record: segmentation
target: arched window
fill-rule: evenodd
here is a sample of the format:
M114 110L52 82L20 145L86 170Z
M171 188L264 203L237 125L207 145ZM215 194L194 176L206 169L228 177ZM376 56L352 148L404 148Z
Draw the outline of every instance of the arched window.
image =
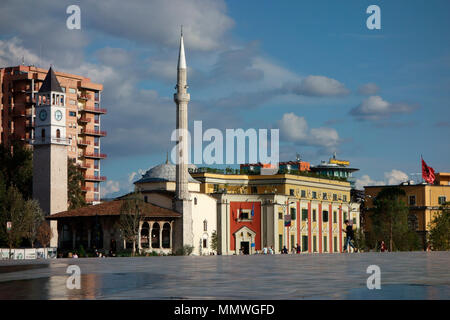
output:
M141 247L144 248L149 248L149 226L148 222L144 222L142 226L141 233Z
M195 196L194 201L194 205L197 205L197 198Z
M207 220L205 220L203 221L204 231L207 231Z
M169 223L165 223L163 227L162 234L162 247L165 248L170 248L171 244L170 241L170 237L171 227Z
M60 133L60 129L57 129L56 132L56 138L58 138L59 139L61 135Z
M160 226L158 222L155 222L152 227L151 237L152 239L152 248L160 248Z

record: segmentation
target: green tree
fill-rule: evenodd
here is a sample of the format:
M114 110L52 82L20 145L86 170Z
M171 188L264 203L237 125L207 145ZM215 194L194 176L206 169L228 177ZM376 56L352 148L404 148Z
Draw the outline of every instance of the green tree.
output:
M437 250L444 251L450 250L450 203L448 202L442 209L440 213L434 217L430 224L430 231L428 237L429 242L433 250Z
M211 240L211 249L216 252L218 251L218 237L217 232L215 229L212 233Z
M84 179L83 175L73 163L69 158L68 160L68 195L69 209L74 209L85 206L86 204L83 192L81 188L82 184L84 183Z
M120 216L118 224L123 238L128 242L132 243L132 256L136 255L135 254L139 231L139 226L142 216L144 202L140 193L135 192L125 199L120 209Z
M30 242L32 248L33 248L37 237L39 228L44 220L44 213L39 204L38 200L27 200L24 205L24 210L26 226L25 231L25 236Z
M19 191L25 199L30 199L32 195L32 152L29 148L19 141L13 141L10 145L0 144L0 171L2 171L3 177L6 186L15 185Z
M389 251L400 250L414 250L418 249L419 240L416 232L408 227L408 222L409 208L403 200L406 195L404 190L398 187L384 187L378 194L374 200L374 209L371 215L373 234L378 242L379 241L384 240L389 246Z
M24 200L21 194L18 189L14 186L9 186L6 197L6 204L4 207L5 220L11 222L12 226L11 230L7 231L5 230L6 234L6 238L9 249L19 245L23 238L26 234L27 229L26 216L24 208ZM6 229L6 223L1 227Z

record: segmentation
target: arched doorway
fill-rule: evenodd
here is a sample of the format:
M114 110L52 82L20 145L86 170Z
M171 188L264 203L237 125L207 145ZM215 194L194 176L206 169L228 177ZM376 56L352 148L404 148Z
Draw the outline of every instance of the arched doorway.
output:
M141 229L141 247L144 248L149 248L149 230L150 228L148 222L144 222Z
M160 248L160 226L158 222L154 222L156 223L153 223L151 235L152 239L152 248Z
M165 248L170 248L171 244L170 238L171 228L170 224L169 223L165 223L163 227L162 234L162 247Z

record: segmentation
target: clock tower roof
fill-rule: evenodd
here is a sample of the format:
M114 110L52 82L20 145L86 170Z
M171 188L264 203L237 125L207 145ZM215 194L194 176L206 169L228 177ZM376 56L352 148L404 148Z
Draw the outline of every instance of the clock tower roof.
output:
M38 93L47 92L52 92L50 91L57 92L63 92L61 87L51 66Z

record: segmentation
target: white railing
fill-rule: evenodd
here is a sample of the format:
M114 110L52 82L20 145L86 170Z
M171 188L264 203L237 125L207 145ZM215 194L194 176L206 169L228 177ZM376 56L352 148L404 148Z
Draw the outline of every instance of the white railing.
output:
M71 139L69 138L48 137L40 138L36 138L35 136L35 139L31 140L31 143L35 145L44 144L53 144L70 145L71 143Z

